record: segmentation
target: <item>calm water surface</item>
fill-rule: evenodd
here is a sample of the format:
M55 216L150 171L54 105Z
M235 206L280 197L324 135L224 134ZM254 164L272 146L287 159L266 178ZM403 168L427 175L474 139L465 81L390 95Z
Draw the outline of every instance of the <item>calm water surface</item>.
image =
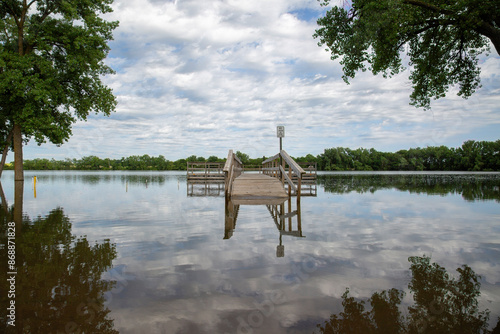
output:
M407 305L413 302L407 287L410 277L408 257L427 255L454 274L457 267L467 263L481 278L480 308L491 310L491 327L500 315L500 173L436 173L342 173L320 174L317 185L307 192L316 196L302 196L299 206L295 198L281 206L240 206L226 205L222 186L188 186L184 172L31 172L26 172L23 207L24 225L17 230L18 262L24 261L24 267L19 269L16 301L18 325L39 333L312 333L317 325L342 309L340 297L348 287L352 297L368 299L375 291L395 288L407 291L403 302ZM14 184L12 172L6 171L1 179L7 207L14 205ZM37 175L36 195L32 178Z

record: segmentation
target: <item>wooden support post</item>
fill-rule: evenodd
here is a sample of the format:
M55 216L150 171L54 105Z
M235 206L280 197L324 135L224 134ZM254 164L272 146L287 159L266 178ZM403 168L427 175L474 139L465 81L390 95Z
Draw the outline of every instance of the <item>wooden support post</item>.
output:
M283 203L279 205L279 216L280 226L280 230L285 230L284 221L284 216L285 212L284 203Z
M302 181L300 175L298 179L297 192L296 196L297 198L297 205L299 208L300 204L301 190L301 185Z
M289 223L288 221L289 225L289 231L292 231L292 210L291 197L289 197L288 202L288 207L289 219L288 217Z
M281 165L283 169L284 171L285 169L285 160L281 158L281 154L280 157L281 161ZM284 179L285 179L282 171L281 174L281 181L284 185Z
M300 196L298 196L299 200L297 202L297 219L298 229L300 233L301 238L302 236L301 219L301 211L300 200Z

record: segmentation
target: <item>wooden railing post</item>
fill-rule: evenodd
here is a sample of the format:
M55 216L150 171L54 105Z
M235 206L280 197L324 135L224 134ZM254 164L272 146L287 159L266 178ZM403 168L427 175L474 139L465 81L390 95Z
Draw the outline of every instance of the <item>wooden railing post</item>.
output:
M282 169L280 175L281 173L281 181L283 185L284 183L284 178L285 164L286 166L285 159L284 160L282 156L281 157L281 152L280 154L280 158L281 164Z
M223 169L225 177L225 192L226 196L230 196L232 189L232 185L235 178L240 175L243 167L243 164L233 152L232 150L229 150L227 159Z
M305 173L305 171L283 150L273 157L269 158L262 162L263 168L263 173L279 179L283 184L287 181L289 188L289 196L291 196L291 190L294 190L295 195L300 196L302 182L302 178ZM294 173L297 177L298 182L296 187L293 181L293 175ZM285 169L288 164L288 173L286 169Z
M230 195L230 188L232 184L231 180L232 176L232 166L233 160L232 155L233 157L233 151L229 150L227 159L223 169L225 177L225 193L226 197Z

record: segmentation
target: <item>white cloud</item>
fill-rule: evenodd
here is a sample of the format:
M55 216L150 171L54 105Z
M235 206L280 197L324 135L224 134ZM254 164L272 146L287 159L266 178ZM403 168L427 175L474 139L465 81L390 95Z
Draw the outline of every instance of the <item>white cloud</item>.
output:
M496 53L482 59L483 86L470 100L464 100L450 93L447 98L433 102L431 112L408 106L411 87L407 71L389 79L362 72L347 86L341 79L341 65L330 60L329 55L312 37L316 26L315 19L323 10L315 0L273 1L168 1L116 0L113 6L115 11L106 17L120 21L107 63L118 72L104 80L114 91L118 100L117 112L108 117L92 116L89 121L76 124L70 141L60 148L50 145L40 147L30 144L25 152L25 158L44 157L73 158L88 154L115 158L138 154L163 155L173 160L191 155L224 157L230 148L255 156L276 154L275 125L286 125L285 147L292 155L319 154L326 148L338 146L373 147L379 150L390 150L429 145L459 146L467 139L496 140L498 135L480 130L487 126L500 126L500 117L498 75L500 71L500 58Z

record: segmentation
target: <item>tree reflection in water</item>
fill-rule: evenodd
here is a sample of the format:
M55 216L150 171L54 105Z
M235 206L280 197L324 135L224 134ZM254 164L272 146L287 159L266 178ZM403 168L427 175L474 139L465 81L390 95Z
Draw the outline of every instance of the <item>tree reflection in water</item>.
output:
M410 257L412 277L408 287L412 294L415 304L409 307L406 318L401 314L400 307L404 292L396 289L392 289L374 293L369 300L371 311L365 311L365 302L356 300L349 295L349 288L342 296L343 311L338 314L332 314L329 320L317 325L321 333L410 333L488 333L489 310L480 311L478 305L478 298L480 294L480 277L469 267L465 265L457 269L460 277L456 278L451 277L444 268L435 263L430 264L430 257ZM500 329L498 324L493 333L498 333Z
M31 221L26 215L22 219L22 229L17 228L21 225L16 221L16 264L17 269L15 298L16 314L15 327L7 326L8 319L1 313L0 326L7 329L7 333L118 333L113 327L113 320L108 318L109 309L104 306L104 293L112 289L115 282L102 280L101 275L112 266L112 262L116 257L116 246L108 241L91 245L85 237L76 238L71 232L71 224L69 218L65 216L62 208L53 209L45 218L39 217ZM6 209L5 204L0 210L0 244L7 245L7 225L13 218L13 209ZM7 271L3 269L0 273L1 291L8 291ZM10 301L6 292L0 295L1 308L5 310ZM0 256L2 268L7 268L7 252L1 251Z
M494 200L500 203L500 174L496 173L484 173L478 174L466 173L462 174L458 173L453 174L431 173L395 174L386 173L382 174L365 174L342 173L338 174L332 174L318 175L317 181L319 185L323 186L326 192L341 194L353 192L363 193L368 192L374 192L378 190L391 189L413 193L421 193L431 195L437 195L460 194L466 201L487 200Z

